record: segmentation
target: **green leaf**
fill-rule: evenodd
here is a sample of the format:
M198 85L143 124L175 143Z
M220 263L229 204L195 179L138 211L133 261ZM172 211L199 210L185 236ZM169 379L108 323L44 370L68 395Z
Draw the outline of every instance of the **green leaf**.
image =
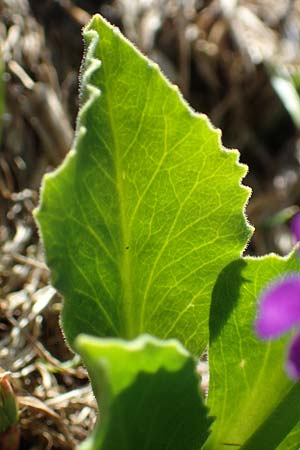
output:
M16 397L10 382L9 375L6 371L5 373L0 373L0 435L18 423L18 409Z
M299 448L300 444L300 423L297 423L297 424L294 428L287 436L277 448L276 446L276 450L300 450Z
M100 411L100 421L90 438L80 446L80 450L127 450L131 449L146 450L199 450L207 438L211 421L207 416L207 409L203 404L199 388L199 377L196 372L195 361L177 340L163 342L149 336L142 336L130 343L119 339L102 339L81 335L76 342L76 347L81 354L88 369Z
M291 75L279 73L281 71L277 71L271 78L271 82L274 89L286 109L290 115L295 125L299 130L300 126L300 97L292 78Z
M45 177L42 192L41 204L36 214L43 238L47 261L52 271L53 283L65 298L62 323L70 345L79 333L101 336L135 337L144 332L163 338L176 337L193 353L198 354L204 349L208 339L208 321L211 293L218 274L229 262L239 257L251 233L243 212L250 191L239 184L246 171L245 166L238 164L238 152L223 149L220 143L220 132L214 129L205 116L194 113L183 100L176 87L171 85L163 76L156 65L143 56L113 27L97 14L84 32L87 51L82 70L82 104L77 126L77 137L74 147L61 167L55 172Z
M287 259L272 255L256 259L248 258L237 260L224 269L219 277L214 290L211 309L209 358L210 364L210 385L208 403L212 415L217 417L209 440L205 449L210 450L216 449L221 450L233 445L237 448L262 450L274 450L300 420L300 387L289 380L284 370L286 350L290 336L286 336L278 340L268 342L259 340L256 336L253 329L259 294L271 280L290 271L300 270L298 254L291 254Z
M288 432L293 429L295 423L298 423L300 416L300 386L298 382L290 389L283 399L273 410L269 416L247 441L242 447L241 450L250 450L254 449L259 450L273 449L277 448L278 443L281 443L285 438ZM299 432L298 435L298 441L295 447L297 449L300 443L299 438Z

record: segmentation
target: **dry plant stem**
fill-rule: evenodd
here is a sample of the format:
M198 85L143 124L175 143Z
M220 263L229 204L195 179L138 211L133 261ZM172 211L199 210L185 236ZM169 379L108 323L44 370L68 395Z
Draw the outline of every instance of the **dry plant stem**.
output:
M0 446L1 450L19 450L20 440L20 430L17 426L13 426L4 432L0 434Z
M179 86L185 98L188 99L190 91L190 75L191 53L191 45L189 39L187 39L186 34L187 18L186 20L184 6L182 3L177 13L176 20L178 33L179 55Z
M40 261L36 260L32 258L26 257L20 254L15 254L17 253L13 254L12 253L12 257L18 262L22 263L31 267L38 268L45 271L49 273L49 269L48 268L45 264Z
M44 144L50 162L57 166L70 149L73 137L73 131L68 119L54 90L49 86L41 82L34 82L20 65L15 61L10 61L8 64L10 71L19 78L25 89L24 96L20 104L21 109L39 135Z
M60 3L63 8L69 13L72 18L82 26L86 25L89 21L91 19L91 15L89 14L83 9L77 6L73 5L71 1L69 0L60 0Z
M62 432L65 438L71 449L75 447L75 443L72 437L70 432L66 426L60 415L57 413L45 403L36 398L29 396L25 397L23 396L19 396L18 399L20 406L28 407L36 411L39 411L48 416L55 422L57 426Z

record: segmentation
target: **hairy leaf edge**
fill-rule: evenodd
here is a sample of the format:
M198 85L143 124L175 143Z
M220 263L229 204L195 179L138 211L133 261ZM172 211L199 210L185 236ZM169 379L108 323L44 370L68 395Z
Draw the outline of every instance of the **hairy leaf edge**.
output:
M195 112L190 105L186 102L177 86L172 84L162 72L157 64L150 60L139 51L127 38L123 36L118 28L112 25L97 13L88 25L83 29L84 42L88 42L85 55L80 70L80 96L81 102L77 120L75 138L71 149L60 166L52 172L44 176L41 187L40 194L40 203L33 213L39 227L39 216L43 209L43 201L44 193L47 188L47 182L56 178L65 168L76 155L78 146L80 148L80 143L87 130L85 126L81 125L83 118L88 110L101 94L101 90L89 83L90 78L96 71L100 69L102 62L94 57L94 50L97 46L100 38L97 32L93 29L94 25L98 21L102 21L131 46L147 64L149 64L163 77L171 89L177 91L178 97L193 117L198 117L205 121L209 129L217 135L220 151L226 153L232 153L236 155L235 165L241 170L239 187L245 195L243 214L245 219L245 223L249 237L241 254L245 250L254 231L254 227L249 222L245 211L249 201L252 192L251 188L242 184L242 180L246 175L248 171L247 165L240 163L239 159L240 155L238 150L224 147L222 143L222 134L221 130L214 127L206 114Z

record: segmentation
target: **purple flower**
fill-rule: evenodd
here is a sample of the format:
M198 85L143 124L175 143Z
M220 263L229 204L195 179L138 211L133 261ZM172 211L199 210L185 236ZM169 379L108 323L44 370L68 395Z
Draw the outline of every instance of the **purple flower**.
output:
M266 288L261 297L259 305L258 316L255 325L255 329L258 336L262 339L274 339L291 330L298 327L298 334L292 340L288 350L286 366L286 370L290 378L296 380L300 379L300 274L292 273L285 277L277 280Z
M298 327L298 331L293 338L290 344L288 351L286 365L286 370L290 378L296 380L300 380L300 273L290 273L284 278L278 279L268 286L262 294L259 304L255 327L256 334L262 339L275 339L295 327ZM293 217L291 226L293 234L298 243L300 240L300 212Z
M293 328L298 327L298 332L292 340L287 353L286 370L289 377L295 380L300 380L300 273L292 273L284 277L277 280L268 286L261 296L258 314L255 325L257 335L262 339L274 339L289 331ZM291 224L291 230L296 242L300 242L300 214L299 212L294 215Z

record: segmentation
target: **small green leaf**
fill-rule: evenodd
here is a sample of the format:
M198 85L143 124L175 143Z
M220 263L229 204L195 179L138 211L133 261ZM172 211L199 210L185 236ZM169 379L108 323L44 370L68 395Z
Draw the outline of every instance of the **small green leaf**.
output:
M205 447L206 450L225 450L230 445L249 450L273 450L280 444L299 421L300 388L288 379L284 369L287 346L291 336L286 336L274 341L260 341L254 333L254 323L259 295L266 285L275 278L288 272L299 270L299 256L292 253L287 259L272 255L257 259L247 258L238 260L226 267L220 275L214 290L211 309L209 358L210 362L210 384L208 404L212 415L217 417L210 438Z
M300 386L298 383L291 387L290 389L283 399L273 410L269 416L253 434L241 448L241 450L250 450L254 449L259 450L272 450L277 448L278 444L284 440L290 430L292 430L296 423L298 423L300 416ZM298 440L297 445L293 447L297 449L300 443L299 438L299 431L298 433Z
M284 106L290 115L295 125L299 130L300 126L300 97L295 85L291 76L287 74L282 74L278 71L273 75L271 77L271 82L273 87Z
M0 434L7 431L8 429L12 427L18 423L18 410L16 398L12 387L9 378L9 374L6 372L0 374Z
M299 445L300 447L300 421L294 428L286 437L278 447L276 447L276 450L300 450Z
M166 80L155 65L143 56L113 27L97 14L84 31L87 50L82 70L82 105L78 120L77 137L73 149L61 167L55 172L45 177L42 192L41 204L36 215L41 230L48 263L52 271L53 283L65 298L62 324L70 345L79 333L101 336L135 337L145 332L162 338L177 337L193 353L198 354L205 348L208 338L208 317L212 289L218 274L229 262L239 257L251 233L243 212L250 191L239 184L246 171L245 166L238 164L238 152L222 149L219 131L214 130L206 117L193 112L183 100L177 89Z
M82 356L89 371L95 395L98 402L100 413L99 423L90 438L80 446L80 450L199 450L207 438L211 421L207 416L207 409L203 404L199 388L199 378L197 374L194 360L178 341L172 340L163 342L148 336L142 336L131 342L126 342L119 339L102 339L81 335L76 341L76 347Z

